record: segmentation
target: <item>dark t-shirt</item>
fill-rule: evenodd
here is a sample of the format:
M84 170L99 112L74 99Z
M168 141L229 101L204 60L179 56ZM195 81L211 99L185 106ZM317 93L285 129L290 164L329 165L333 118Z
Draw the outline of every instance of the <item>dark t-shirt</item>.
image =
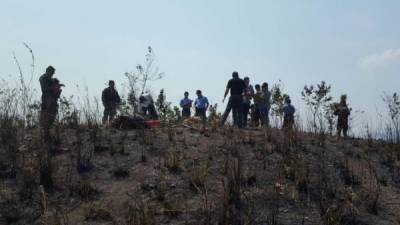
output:
M241 95L246 87L245 83L242 79L238 78L237 79L233 78L228 82L227 86L230 90L230 94L233 95Z
M45 74L41 76L39 80L40 82L42 93L42 101L50 101L57 102L57 100L60 96L61 92L60 84L59 80L50 76L46 74Z
M117 104L121 102L120 95L119 97L118 91L110 87L108 87L104 89L102 93L102 101L104 106L112 106Z

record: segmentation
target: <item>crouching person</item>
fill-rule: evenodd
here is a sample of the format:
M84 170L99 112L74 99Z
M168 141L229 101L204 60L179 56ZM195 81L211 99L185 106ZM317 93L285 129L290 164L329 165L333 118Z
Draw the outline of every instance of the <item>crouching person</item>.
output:
M102 93L102 102L104 107L104 111L103 118L102 120L103 124L107 124L113 120L117 112L117 108L121 101L120 97L116 89L115 88L115 83L112 79L109 82L109 87L105 88Z
M144 95L142 94L139 98L140 106L142 111L142 115L148 118L149 119L158 120L158 116L154 103L154 101L151 95L150 94Z

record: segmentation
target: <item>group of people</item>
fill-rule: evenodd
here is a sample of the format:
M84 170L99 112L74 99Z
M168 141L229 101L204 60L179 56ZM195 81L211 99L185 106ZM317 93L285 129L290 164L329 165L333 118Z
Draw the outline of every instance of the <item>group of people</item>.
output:
M115 88L115 82L112 80L109 81L109 86L103 90L102 95L102 101L104 108L103 118L102 120L103 124L111 122L114 118L116 114L118 106L122 102L118 92ZM140 110L140 114L149 119L158 119L158 116L154 101L151 95L142 93L142 94L139 98L138 105ZM195 107L195 116L205 119L209 104L207 97L203 96L201 89L196 91L197 98L194 103ZM182 117L187 118L191 116L191 110L193 102L189 97L189 93L185 91L184 97L185 98L181 100L180 105L182 108Z
M250 115L251 126L258 127L260 124L265 127L269 127L269 112L271 108L271 93L267 83L257 84L253 87L250 83L250 78L246 77L242 80L237 71L232 72L232 78L228 81L222 102L224 102L230 92L230 96L220 122L222 126L226 121L232 111L233 124L239 128L247 127ZM55 68L50 65L40 79L42 94L41 115L40 120L46 136L56 117L58 110L58 100L61 94L61 89L64 85L60 83L58 79L54 78ZM182 109L182 117L187 118L191 117L191 110L194 105L195 116L202 118L205 122L207 115L207 111L210 105L207 97L203 95L202 90L196 90L197 97L194 101L189 98L189 93L186 91L183 99L179 102ZM104 108L104 112L102 122L105 124L113 120L117 112L118 105L122 102L118 92L115 88L115 82L110 80L107 87L102 91L102 101ZM348 119L350 112L346 102L346 96L342 96L341 101L335 108L334 114L338 116L338 123L337 128L339 137L342 131L344 136L347 136L348 124ZM143 93L139 98L139 106L141 114L151 119L158 119L157 113L153 99L150 94L144 95ZM294 123L295 108L291 103L291 99L287 97L282 108L282 112L284 120L283 127L291 129Z
M202 91L197 89L196 93L197 97L194 102L195 111L194 115L203 119L206 119L207 111L210 105L207 97L203 96ZM180 105L182 109L182 118L187 118L191 117L191 109L194 101L189 98L189 92L186 91L184 94L184 98L180 101Z
M118 106L121 104L121 99L118 92L115 88L115 82L111 79L108 84L108 87L103 90L102 95L102 100L104 111L102 121L104 125L112 121L116 115ZM151 119L158 119L158 114L157 114L153 98L150 94L142 94L139 98L139 103L141 114Z
M228 81L222 102L224 102L230 92L230 96L226 108L222 116L221 125L225 124L226 120L232 111L233 124L240 128L247 127L250 115L251 126L256 127L260 125L267 127L269 126L269 113L271 106L271 93L269 90L268 83L264 82L261 85L257 84L253 87L250 83L250 78L246 76L243 80L239 77L239 73L235 71L232 74L232 78ZM207 98L203 96L199 89L196 93L198 98L194 101L195 111L195 116L206 117L206 112L209 104ZM283 107L284 125L286 127L290 127L294 122L294 117L295 109L291 104L291 100L287 98ZM185 91L184 98L179 102L182 109L182 117L186 118L191 116L191 110L193 101L189 97L189 93Z

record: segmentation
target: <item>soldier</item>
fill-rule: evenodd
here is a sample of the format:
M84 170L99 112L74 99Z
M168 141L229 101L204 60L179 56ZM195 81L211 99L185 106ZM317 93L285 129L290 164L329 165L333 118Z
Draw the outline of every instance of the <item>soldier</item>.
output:
M342 94L340 103L336 104L335 107L334 115L338 116L337 125L337 136L340 137L343 130L343 136L346 137L347 137L348 125L348 118L350 114L351 109L348 108L346 101L347 101L347 96Z
M42 99L41 107L40 122L42 127L44 131L45 139L49 138L50 134L49 131L55 120L56 116L58 112L58 100L62 92L61 87L65 86L59 82L59 80L53 77L55 72L55 68L51 66L48 66L45 73L39 79L41 87L42 92L41 101Z
M109 87L105 88L102 93L102 101L104 108L104 112L102 121L104 125L108 122L111 122L114 118L117 112L117 107L121 102L120 96L115 88L115 83L112 79L109 82Z
M180 105L182 109L182 117L185 118L189 118L191 115L191 109L193 100L189 99L189 93L186 91L184 94L184 98L180 101Z

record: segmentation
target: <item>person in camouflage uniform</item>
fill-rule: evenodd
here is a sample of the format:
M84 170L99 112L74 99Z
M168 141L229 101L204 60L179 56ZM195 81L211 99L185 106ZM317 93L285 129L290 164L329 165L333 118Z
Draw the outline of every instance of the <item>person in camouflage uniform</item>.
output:
M335 105L334 116L335 114L338 118L337 123L337 133L338 137L340 137L342 132L344 137L347 137L348 125L348 120L350 113L351 109L348 108L346 101L347 101L347 96L342 94L340 103L339 103Z
M41 102L42 100L41 107L40 122L43 129L47 138L49 135L49 131L56 118L58 111L58 100L62 92L61 87L65 86L58 81L60 80L53 78L55 72L55 68L51 66L48 66L45 73L39 79L42 91Z
M104 112L102 121L104 125L108 122L111 122L114 118L117 112L117 107L121 102L120 96L115 88L115 83L112 79L109 82L109 87L105 88L102 93L102 101L104 108Z

